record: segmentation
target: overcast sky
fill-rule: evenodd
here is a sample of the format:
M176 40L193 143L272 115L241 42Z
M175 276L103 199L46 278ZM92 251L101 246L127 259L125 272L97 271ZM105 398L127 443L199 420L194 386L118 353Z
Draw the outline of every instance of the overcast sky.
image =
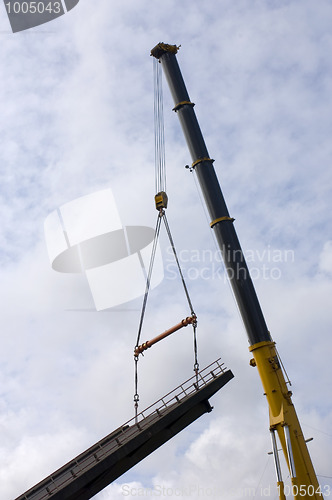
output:
M133 416L134 370L132 353L136 338L142 299L105 311L95 311L85 276L54 272L49 262L43 229L46 216L64 203L105 188L112 188L123 224L155 226L154 199L153 73L150 51L159 41L181 45L178 59L232 217L248 262L268 325L292 383L293 398L306 438L315 438L308 445L321 486L332 486L331 316L332 278L332 141L332 3L327 0L222 0L153 2L128 0L81 1L70 13L42 26L12 35L4 7L0 6L0 111L0 250L1 338L0 361L0 472L1 498L11 500ZM278 498L269 433L268 410L257 371L249 366L250 355L246 335L222 267L193 176L184 166L191 160L164 81L166 146L169 203L168 218L198 318L199 361L202 368L220 356L236 377L211 400L215 409L95 497L106 500L136 496L240 499L245 497ZM141 410L191 376L193 358L192 337L189 328L151 349L139 363ZM161 239L166 279L150 294L142 336L146 340L188 316L188 308L163 233Z

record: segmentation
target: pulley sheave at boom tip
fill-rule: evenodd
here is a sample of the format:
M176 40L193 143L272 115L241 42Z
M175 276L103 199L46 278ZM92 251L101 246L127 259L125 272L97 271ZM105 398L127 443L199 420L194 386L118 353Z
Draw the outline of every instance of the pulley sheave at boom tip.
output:
M211 220L210 225L216 237L247 334L253 358L250 362L251 366L257 366L269 407L271 436L273 441L277 431L290 473L295 498L307 500L322 499L320 488L297 416L282 368L282 364L266 324L234 226L234 220L229 213L217 177L194 111L194 106L189 97L176 57L179 46L159 43L151 51L151 55L160 61L175 104L173 109L178 117L193 161L191 169L195 171ZM279 497L284 500L283 483L279 473L279 459L276 451L275 459Z
M177 54L177 53L181 46L166 44L162 42L160 42L151 50L151 54L150 55L158 59L166 52Z

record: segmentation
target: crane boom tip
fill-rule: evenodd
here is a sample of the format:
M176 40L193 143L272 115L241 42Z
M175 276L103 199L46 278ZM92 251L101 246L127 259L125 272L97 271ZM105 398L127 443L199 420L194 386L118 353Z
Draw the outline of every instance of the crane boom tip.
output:
M178 50L179 50L180 46L167 44L160 42L151 50L151 54L150 55L158 59L165 53L168 52L168 53L177 54Z

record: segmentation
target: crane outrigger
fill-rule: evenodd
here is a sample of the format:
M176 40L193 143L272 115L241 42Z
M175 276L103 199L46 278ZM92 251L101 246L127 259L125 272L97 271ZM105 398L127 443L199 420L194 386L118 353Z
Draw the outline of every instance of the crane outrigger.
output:
M282 366L275 344L267 327L234 226L234 220L229 214L213 164L214 160L210 157L194 111L194 104L190 100L176 57L179 46L160 43L150 52L161 64L175 104L174 110L179 118L193 162L191 167L195 171L211 220L210 226L213 230L220 249L231 285L244 323L253 357L250 361L250 366L257 367L262 383L269 408L270 428L277 478L279 498L285 500L285 496L276 438L277 433L288 466L292 483L292 493L295 499L322 499L321 491L297 415L291 398L292 394L287 385Z

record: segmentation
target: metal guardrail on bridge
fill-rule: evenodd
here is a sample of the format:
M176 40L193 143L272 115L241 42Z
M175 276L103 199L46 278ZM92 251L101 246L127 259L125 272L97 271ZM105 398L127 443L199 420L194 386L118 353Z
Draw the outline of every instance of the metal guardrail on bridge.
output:
M90 498L117 477L137 463L201 415L212 410L207 400L233 377L232 372L224 367L219 359L208 366L167 394L84 452L20 496L15 500L53 500L86 499ZM150 434L154 434L154 443L149 445ZM126 454L130 452L131 459L126 463ZM133 458L138 449L140 458Z

